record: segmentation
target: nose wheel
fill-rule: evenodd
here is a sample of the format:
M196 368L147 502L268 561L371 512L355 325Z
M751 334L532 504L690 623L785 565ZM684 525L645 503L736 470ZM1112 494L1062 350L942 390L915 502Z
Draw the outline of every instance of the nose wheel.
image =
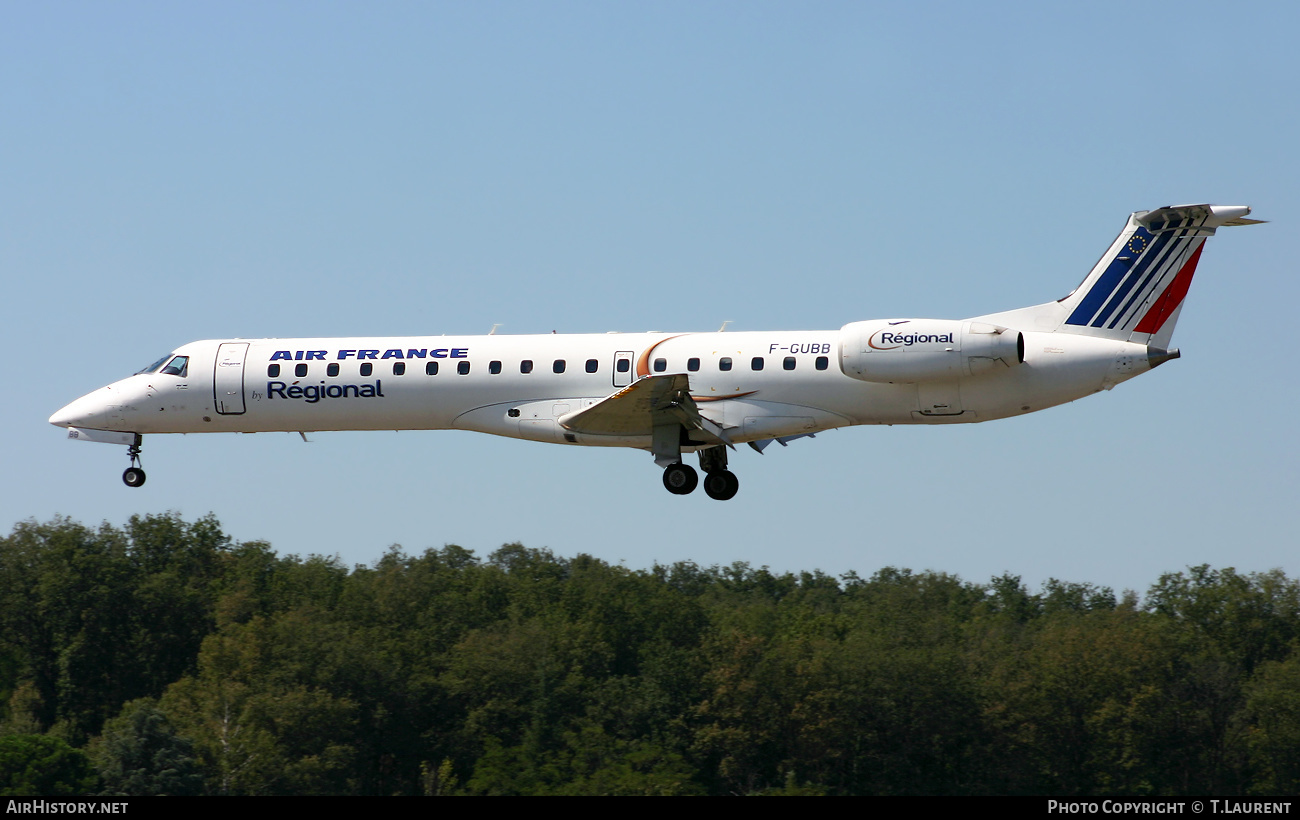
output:
M131 465L122 475L123 482L129 487L140 487L145 483L146 475L141 466L140 456L142 449L142 436L136 434L134 441L128 448L128 455Z

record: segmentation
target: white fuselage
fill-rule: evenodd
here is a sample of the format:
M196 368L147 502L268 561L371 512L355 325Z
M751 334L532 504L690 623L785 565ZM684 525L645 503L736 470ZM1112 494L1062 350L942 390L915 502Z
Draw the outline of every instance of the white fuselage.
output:
M743 442L760 451L769 444L850 425L970 423L1010 417L1065 403L1111 387L1179 355L1168 345L1207 238L1221 227L1254 224L1248 207L1201 204L1134 212L1080 285L1064 299L965 320L907 319L859 321L833 331L779 332L229 340L194 341L137 374L80 398L50 418L76 439L125 444L132 466L122 474L127 486L140 487L146 479L140 461L142 435L153 433L461 429L536 441L649 449L670 493L688 495L699 483L714 500L734 497L739 480L728 468L728 451ZM685 452L697 452L705 480L681 460Z
M1139 344L1080 335L1024 331L1023 362L998 362L972 375L955 365L942 374L868 381L844 364L857 348L851 325L842 330L802 332L689 333L229 340L197 341L181 347L173 355L187 357L183 373L169 373L165 367L134 375L84 396L56 413L50 422L64 427L140 434L220 432L465 429L509 437L585 445L650 447L650 435L597 435L565 429L558 419L597 403L636 380L665 373L685 373L700 415L727 431L736 443L809 433L848 425L977 422L1022 414L1073 401L1148 370L1147 348ZM961 357L960 345L938 343L929 355Z

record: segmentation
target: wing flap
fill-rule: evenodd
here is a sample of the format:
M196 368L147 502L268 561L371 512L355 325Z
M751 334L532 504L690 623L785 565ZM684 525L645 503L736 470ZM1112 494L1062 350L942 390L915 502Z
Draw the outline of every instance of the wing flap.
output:
M651 436L656 426L675 420L688 429L700 432L707 441L734 446L722 427L701 415L695 402L689 394L689 377L685 374L662 374L643 377L587 408L566 414L557 419L560 426L572 432L592 435Z

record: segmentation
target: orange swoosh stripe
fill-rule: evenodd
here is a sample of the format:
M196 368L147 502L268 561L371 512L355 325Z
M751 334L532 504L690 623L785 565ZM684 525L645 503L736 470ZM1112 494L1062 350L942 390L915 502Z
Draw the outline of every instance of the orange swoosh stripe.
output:
M675 335L666 337L658 341L645 350L638 359L636 366L636 374L638 378L651 375L649 365L650 357L655 349L668 340L691 334L677 334Z

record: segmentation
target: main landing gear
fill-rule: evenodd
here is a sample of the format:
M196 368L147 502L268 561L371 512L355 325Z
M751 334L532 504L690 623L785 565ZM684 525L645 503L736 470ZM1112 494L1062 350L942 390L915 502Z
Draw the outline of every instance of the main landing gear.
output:
M706 474L704 481L704 489L707 495L716 500L729 500L737 494L739 487L739 480L731 471L723 469Z
M122 478L126 485L133 488L142 486L146 479L146 474L140 466L141 462L140 458L142 447L142 435L136 434L133 442L128 448L128 456L132 465L124 471Z
M663 470L663 482L666 489L672 494L685 495L694 491L698 484L698 474L692 467L679 462L670 465Z
M714 500L729 500L737 494L739 487L738 478L726 468L727 464L726 448L720 446L699 450L700 467L706 473L703 482L705 493ZM677 461L664 468L663 481L665 488L673 494L684 495L691 493L700 482L697 473L692 467Z

